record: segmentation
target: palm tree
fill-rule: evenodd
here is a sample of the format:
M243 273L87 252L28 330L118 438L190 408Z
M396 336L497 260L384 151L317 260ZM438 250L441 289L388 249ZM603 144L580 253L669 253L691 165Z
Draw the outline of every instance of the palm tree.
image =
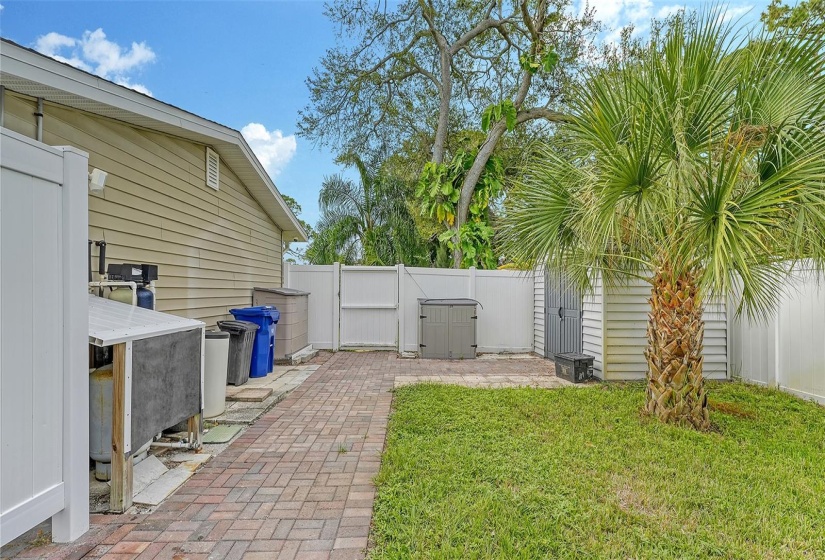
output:
M406 205L402 182L372 171L357 155L349 154L340 159L346 164L356 168L361 182L357 184L339 175L328 177L323 181L319 197L321 216L311 243L306 252L306 259L313 264L327 264L338 261L346 264L393 265L398 263L417 264L422 251L414 221Z
M526 181L511 192L503 239L515 259L543 263L566 272L583 289L590 289L597 274L610 286L635 275L651 283L648 329L646 411L663 420L705 429L710 425L703 376L703 306L711 297L734 296L751 315L766 316L775 308L790 270L803 259L819 273L825 264L825 53L822 35L799 37L783 30L747 36L734 24L726 23L723 11L714 10L701 14L675 17L634 57L594 72L571 91L572 115L559 131L565 152L547 150Z

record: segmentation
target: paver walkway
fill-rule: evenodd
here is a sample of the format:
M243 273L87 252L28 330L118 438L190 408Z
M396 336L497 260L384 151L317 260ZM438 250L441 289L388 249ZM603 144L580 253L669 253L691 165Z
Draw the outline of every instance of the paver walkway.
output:
M564 382L553 377L552 363L537 358L517 359L485 359L450 362L399 359L394 353L339 352L331 357L298 388L191 478L180 490L151 514L93 515L91 531L73 545L49 545L24 551L19 557L38 558L99 558L115 560L294 559L363 559L367 545L375 490L371 480L378 471L394 386L419 381L442 381L474 386L556 386Z

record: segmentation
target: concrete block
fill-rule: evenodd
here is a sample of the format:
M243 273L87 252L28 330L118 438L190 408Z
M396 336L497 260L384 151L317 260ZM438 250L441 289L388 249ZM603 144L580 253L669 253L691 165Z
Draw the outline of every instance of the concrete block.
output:
M139 493L134 496L134 502L140 504L155 506L160 504L188 479L194 472L193 464L188 464L184 463L176 468L169 470L159 478L150 484Z

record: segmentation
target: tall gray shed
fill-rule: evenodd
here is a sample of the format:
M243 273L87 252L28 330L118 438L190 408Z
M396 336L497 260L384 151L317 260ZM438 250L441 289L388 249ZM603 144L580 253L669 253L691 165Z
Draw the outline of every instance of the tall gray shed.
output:
M309 292L288 288L266 288L254 287L253 292L253 306L271 305L276 307L281 314L276 329L276 336L274 354L275 361L291 359L292 355L308 346L308 300Z
M477 339L477 308L478 304L476 300L460 298L458 299L419 299L419 350L421 358L456 359L472 359L476 357Z

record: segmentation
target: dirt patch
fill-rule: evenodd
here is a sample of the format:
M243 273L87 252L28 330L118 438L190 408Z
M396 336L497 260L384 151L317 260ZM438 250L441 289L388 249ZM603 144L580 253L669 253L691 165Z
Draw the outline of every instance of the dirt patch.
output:
M710 410L733 416L740 418L752 419L756 419L756 413L752 410L736 403L724 401L717 401L708 399L708 405Z

